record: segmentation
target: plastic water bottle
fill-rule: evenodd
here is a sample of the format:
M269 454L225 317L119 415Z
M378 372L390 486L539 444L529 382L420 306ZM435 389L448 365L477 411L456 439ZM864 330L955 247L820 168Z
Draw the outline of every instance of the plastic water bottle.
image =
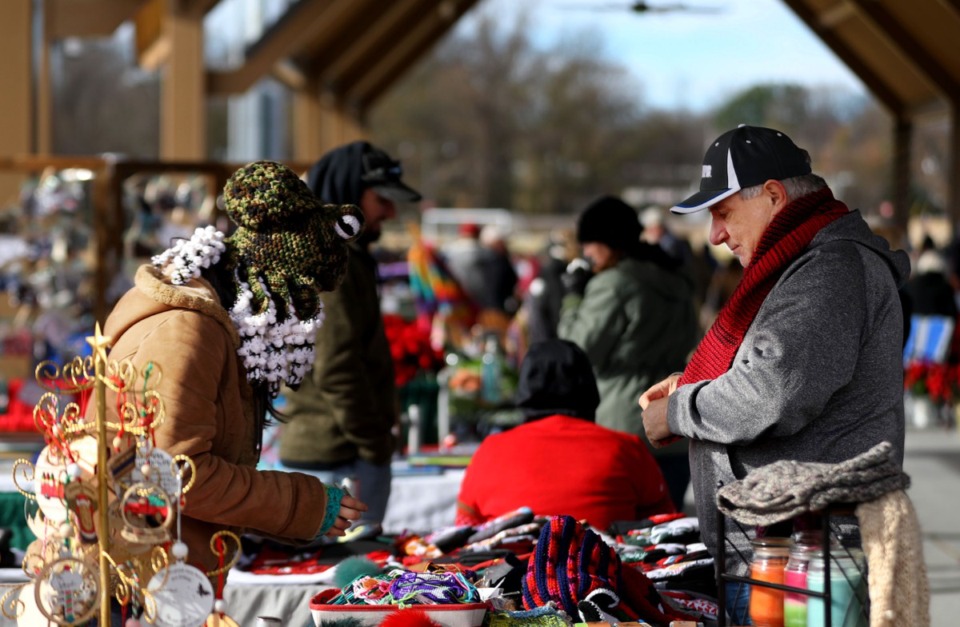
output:
M501 390L502 360L499 348L499 343L495 335L487 335L482 356L481 379L481 397L484 402L491 404L499 403L502 397Z

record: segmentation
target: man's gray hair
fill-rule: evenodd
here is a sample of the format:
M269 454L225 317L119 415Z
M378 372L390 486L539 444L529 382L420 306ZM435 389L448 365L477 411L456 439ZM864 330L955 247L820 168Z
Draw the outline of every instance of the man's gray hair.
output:
M827 182L820 176L813 173L785 179L780 181L784 186L789 202L813 193L827 187ZM743 200L748 200L760 196L763 184L741 189L739 193Z

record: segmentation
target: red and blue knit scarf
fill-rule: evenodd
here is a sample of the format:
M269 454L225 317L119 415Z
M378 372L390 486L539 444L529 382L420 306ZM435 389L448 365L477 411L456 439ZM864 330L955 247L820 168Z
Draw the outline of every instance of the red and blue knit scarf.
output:
M748 329L768 294L786 269L806 248L817 233L827 225L848 213L847 206L834 198L828 187L790 203L777 213L763 234L755 252L738 286L720 311L716 320L696 349L678 384L679 385L717 378L729 369Z

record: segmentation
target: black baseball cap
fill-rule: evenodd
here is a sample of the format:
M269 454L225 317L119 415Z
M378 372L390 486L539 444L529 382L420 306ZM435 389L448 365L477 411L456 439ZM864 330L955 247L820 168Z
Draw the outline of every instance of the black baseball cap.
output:
M768 180L782 180L811 173L810 159L807 151L797 147L787 135L777 130L763 127L742 125L723 134L708 147L703 160L700 191L671 208L672 213L685 214L705 209L743 189L762 184Z
M361 179L365 188L372 188L380 195L396 202L413 202L418 201L422 198L421 194L402 182L403 169L400 162L391 158L386 152L370 145L362 156L362 170Z

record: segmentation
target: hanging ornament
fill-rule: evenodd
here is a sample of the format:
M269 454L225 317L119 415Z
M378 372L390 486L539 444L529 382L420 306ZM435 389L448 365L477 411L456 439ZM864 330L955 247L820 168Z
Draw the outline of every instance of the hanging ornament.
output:
M154 626L159 627L195 627L202 624L214 608L214 591L211 582L203 572L179 561L156 573L150 581L147 587L155 606Z
M170 539L169 531L175 519L173 504L169 495L157 486L149 483L137 483L129 487L120 500L119 509L123 524L120 534L123 539L132 544L142 544L152 546L165 543Z
M87 561L73 557L62 557L46 565L37 578L34 588L34 599L38 609L47 619L60 625L75 625L80 624L92 618L98 608L99 598L99 575L96 567Z

